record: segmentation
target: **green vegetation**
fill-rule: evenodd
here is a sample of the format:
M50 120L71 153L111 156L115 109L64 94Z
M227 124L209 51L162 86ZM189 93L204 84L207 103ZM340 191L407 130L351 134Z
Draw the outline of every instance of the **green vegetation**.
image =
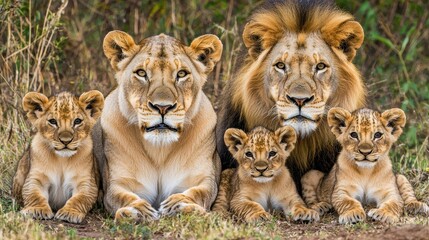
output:
M31 137L31 129L25 118L21 106L22 96L29 91L39 91L49 95L64 90L72 91L77 94L90 89L98 89L107 95L115 85L114 75L102 51L102 39L108 31L115 29L126 31L138 39L161 33L169 34L188 44L197 36L207 33L214 33L220 37L224 45L223 57L204 88L215 106L222 88L230 77L241 45L241 30L247 16L261 0L239 0L219 1L199 0L181 1L175 0L165 1L136 0L124 1L107 0L103 1L87 0L40 1L32 0L22 1L0 0L0 181L0 239L51 239L76 238L82 234L80 227L57 225L48 227L41 222L23 219L16 212L17 208L10 198L11 179L17 162ZM429 25L429 3L425 0L369 0L357 1L337 0L337 4L343 9L354 14L365 30L365 42L354 61L362 73L368 88L368 106L380 110L398 106L406 111L408 119L404 133L393 149L391 154L396 170L407 174L416 188L417 196L427 201L429 193L428 167L429 153ZM328 237L338 233L339 227L329 225L333 218L324 218L322 224L302 226L275 219L270 222L251 226L215 215L201 216L188 215L168 218L146 225L141 224L115 223L95 209L92 220L101 235L83 235L88 237L159 238L275 238L312 236ZM367 222L347 228L353 232L378 231L384 227ZM407 218L401 223L428 224L426 218Z

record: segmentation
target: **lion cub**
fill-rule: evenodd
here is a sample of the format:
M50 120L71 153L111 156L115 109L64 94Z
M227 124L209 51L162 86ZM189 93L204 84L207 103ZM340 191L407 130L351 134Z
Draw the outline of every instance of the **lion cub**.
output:
M54 218L74 223L80 223L97 199L98 189L98 174L93 156L91 133L92 128L100 114L104 105L104 99L101 93L95 90L84 93L78 98L67 92L60 93L58 96L49 98L42 94L33 92L27 93L23 99L23 106L29 120L37 131L29 148L19 162L17 171L14 178L12 192L14 197L19 201L23 201L24 206L20 213L38 219L50 219L54 217L53 210L58 210Z
M391 223L398 221L403 209L404 202L408 211L429 213L429 207L424 203L420 202L416 199L411 185L403 175L395 175L392 170L392 165L388 154L391 147L401 134L406 121L405 113L400 109L390 109L381 113L368 109L361 109L351 113L343 108L332 108L328 113L328 124L342 146L342 150L335 165L329 174L325 176L322 172L315 170L310 171L302 177L303 197L309 207L323 214L333 206L339 215L339 222L343 224L348 223L353 223L364 220L366 216L362 204L375 204L376 208L369 210L368 216L375 220Z
M293 219L298 220L315 221L319 220L319 214L315 211L307 208L298 194L293 180L288 170L285 165L286 160L294 148L297 139L295 131L292 127L286 126L272 132L262 127L258 127L254 129L248 134L238 129L230 128L225 132L224 139L226 145L233 156L238 162L239 165L237 169L227 169L222 172L219 193L212 209L213 211L224 212L230 210L239 217L248 222L265 219L269 219L270 215L266 210L279 208L285 212L285 214L291 213Z

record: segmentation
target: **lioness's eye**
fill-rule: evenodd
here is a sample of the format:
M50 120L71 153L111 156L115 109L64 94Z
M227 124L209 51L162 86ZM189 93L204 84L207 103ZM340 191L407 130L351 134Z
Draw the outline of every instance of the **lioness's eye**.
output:
M280 69L283 69L284 71L285 67L285 64L281 62L279 62L275 64L276 67Z
M188 74L189 73L184 70L180 70L179 72L178 70L177 77L178 78L182 78L188 75Z
M249 151L245 153L246 157L253 158L253 156L252 152Z
M147 76L146 72L142 69L139 69L135 71L135 75L136 74L140 77L146 77Z
M78 124L82 123L82 119L76 118L74 121L74 125L78 125Z
M374 135L374 139L378 139L382 137L383 134L380 132L376 132Z
M349 135L353 138L358 139L358 135L357 132L353 132Z
M269 153L269 157L273 157L276 156L277 153L274 151L270 151Z
M322 70L326 68L326 64L322 63L318 63L316 66L316 68L318 71Z
M57 121L54 119L49 119L48 122L53 125L57 125Z

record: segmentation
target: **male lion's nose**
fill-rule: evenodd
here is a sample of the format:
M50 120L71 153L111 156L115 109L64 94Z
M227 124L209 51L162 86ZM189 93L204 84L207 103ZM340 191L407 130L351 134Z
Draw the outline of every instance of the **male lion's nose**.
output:
M264 171L268 168L268 164L266 162L262 161L259 161L255 162L255 167L259 172L263 172Z
M301 107L310 102L313 101L314 97L315 96L312 96L308 98L300 98L287 95L288 100L294 104L299 107Z
M61 143L63 143L65 145L69 144L73 139L73 134L71 132L66 131L59 133L59 136L58 136Z
M166 114L170 111L175 109L177 105L176 103L172 105L166 105L154 104L150 102L149 101L149 106L153 109L158 111L161 115L165 115Z

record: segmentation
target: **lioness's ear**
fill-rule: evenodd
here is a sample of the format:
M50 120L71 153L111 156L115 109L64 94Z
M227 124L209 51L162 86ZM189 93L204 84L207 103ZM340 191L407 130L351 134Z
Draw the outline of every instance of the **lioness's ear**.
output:
M224 138L225 143L232 155L233 155L243 147L245 142L248 138L246 133L243 131L239 129L234 128L230 128L225 131Z
M329 127L336 137L337 137L342 134L344 129L347 125L349 122L351 118L351 113L345 109L338 107L334 107L329 110L327 118Z
M190 55L199 61L203 63L206 68L204 72L207 74L211 72L216 64L220 59L223 51L223 47L222 43L217 36L211 34L207 34L199 37L193 40L189 48L191 49Z
M272 46L277 42L280 37L279 34L284 32L277 30L273 28L275 26L266 26L261 23L265 21L251 21L246 24L244 28L242 38L243 36L243 41L248 50L249 55L256 60L260 53L266 49Z
M116 30L110 32L105 36L103 44L103 49L106 56L109 60L114 70L118 72L118 63L122 60L133 55L138 51L138 47L135 43L132 37L126 33L121 31Z
M295 131L293 127L287 126L285 126L280 128L275 131L275 135L278 140L279 144L288 152L290 152L295 148L295 144L297 140L297 136Z
M27 112L27 116L31 123L33 123L45 113L49 106L49 99L44 95L40 93L34 92L28 92L24 97L22 103L24 111Z
M406 116L403 110L402 110L398 108L395 108L384 111L381 115L383 125L387 128L394 137L395 141L396 141L401 134L403 130L401 129L405 126L406 120Z
M352 61L356 54L356 50L360 48L363 42L364 38L364 33L363 29L359 23L355 21L336 22L334 18L330 23L326 24L321 30L322 35L325 40L330 46L341 50L347 57L348 61Z
M79 97L79 101L81 105L85 110L89 112L90 116L96 120L97 120L101 113L104 106L104 98L101 92L100 92L96 90L92 90L84 93Z

